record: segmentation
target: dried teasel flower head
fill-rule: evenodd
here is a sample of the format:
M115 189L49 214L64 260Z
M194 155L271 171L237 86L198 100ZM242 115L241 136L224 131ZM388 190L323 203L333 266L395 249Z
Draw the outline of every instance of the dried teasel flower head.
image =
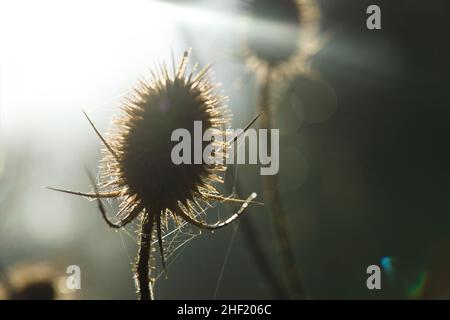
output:
M249 0L247 6L249 15L243 35L242 52L250 69L256 72L259 78L265 77L268 71L274 79L281 79L290 78L307 70L309 58L320 49L322 40L319 36L320 28L319 24L320 18L320 8L315 0Z
M214 94L215 85L208 81L208 67L197 74L184 75L188 59L188 53L186 53L178 69L170 72L163 66L158 74L153 74L151 80L140 82L133 94L122 107L122 114L114 122L107 139L107 143L115 151L105 150L101 170L104 186L119 192L125 199L122 205L122 211L139 212L144 209L156 212L168 210L173 213L184 211L190 215L192 203L209 200L204 196L218 194L213 184L222 180L217 173L224 170L224 166L216 164L176 164L171 160L171 151L178 142L171 141L171 133L178 128L186 129L194 138L194 121L201 121L203 130L212 129L225 134L224 130L229 127L230 118L227 107L224 103L224 97ZM191 155L197 151L192 148ZM208 143L203 142L203 149ZM216 145L221 143L216 141Z

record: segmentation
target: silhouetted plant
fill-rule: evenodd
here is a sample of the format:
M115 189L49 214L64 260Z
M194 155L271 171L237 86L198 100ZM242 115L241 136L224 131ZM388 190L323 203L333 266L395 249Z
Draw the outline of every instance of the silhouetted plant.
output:
M217 163L208 164L203 159L201 164L173 164L171 157L171 151L177 142L171 140L171 134L176 129L182 128L188 130L194 137L194 121L201 121L203 130L212 129L225 137L230 120L228 108L224 103L225 98L214 93L215 85L208 80L209 66L196 73L195 68L190 74L185 75L190 52L185 52L181 63L170 72L164 64L158 72L153 72L150 81L141 81L132 96L128 98L122 107L122 113L115 121L108 135L104 138L86 114L87 118L106 148L101 163L101 186L97 187L92 176L88 172L95 192L87 193L51 188L54 190L97 199L99 209L108 225L113 228L122 228L140 216L141 220L139 249L135 267L135 272L140 299L153 299L149 260L152 252L151 247L153 237L158 241L163 268L166 268L163 246L163 229L168 226L168 219L172 218L178 224L184 221L202 229L213 230L223 227L233 222L257 195L253 193L246 201L221 195L214 186L223 182L220 173L226 169L225 165ZM241 208L228 219L212 224L197 219L198 212L203 212L214 201L242 203ZM121 198L118 223L113 222L108 219L101 198ZM225 158L227 149L233 141L213 141L217 157ZM204 141L203 148L209 143Z

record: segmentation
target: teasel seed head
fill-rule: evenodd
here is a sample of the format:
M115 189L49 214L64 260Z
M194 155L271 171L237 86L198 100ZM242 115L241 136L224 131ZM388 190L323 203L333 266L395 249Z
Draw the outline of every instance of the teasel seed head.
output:
M249 68L257 73L258 78L264 78L269 70L273 79L289 79L299 74L307 71L310 57L316 53L322 45L323 39L319 34L320 10L316 0L253 0L248 2L249 18L247 22L241 45L241 50Z
M208 66L196 74L195 69L187 76L185 72L190 52L186 52L178 68L174 67L172 72L168 71L166 66L161 66L159 73L153 73L150 80L140 82L131 97L127 98L121 109L121 114L114 122L107 137L107 142L115 152L106 149L101 164L101 174L104 188L118 191L124 200L121 205L121 212L149 210L162 213L171 212L175 217L180 210L192 216L194 212L194 207L201 202L209 203L205 195L219 194L213 184L222 181L219 173L226 168L221 164L206 164L202 158L202 164L174 164L171 158L171 150L179 142L171 141L171 133L178 128L187 129L194 138L194 121L201 121L203 133L209 128L225 136L225 130L229 127L230 115L224 102L225 98L215 93L217 85L210 82ZM224 150L225 144L215 140L214 144L218 150ZM202 150L210 142L203 142ZM194 155L193 148L190 155Z

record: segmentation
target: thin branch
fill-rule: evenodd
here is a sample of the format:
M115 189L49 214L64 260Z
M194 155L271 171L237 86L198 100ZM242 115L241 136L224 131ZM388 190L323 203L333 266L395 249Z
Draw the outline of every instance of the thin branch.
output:
M197 220L189 215L181 209L177 210L176 209L176 213L185 220L191 224L196 226L199 228L207 230L214 230L222 228L228 225L233 222L240 217L247 207L250 202L257 196L256 193L252 193L247 199L241 206L240 209L225 220L221 220L213 224L208 224L201 221Z
M101 200L98 196L98 190L93 177L90 172L86 169L87 174L96 194L97 194L97 200L98 208L101 213L103 218L109 227L116 229L120 229L123 225L121 221L117 224L111 222L107 216L106 211Z
M246 216L242 217L240 220L241 233L248 248L248 250L254 261L255 266L259 272L264 282L268 287L270 292L275 299L286 299L288 296L283 287L282 282L274 271L269 259L266 254L267 250L262 245L258 237L258 235L252 220L251 212ZM242 189L237 177L234 177L235 181L235 184L226 183L227 189L235 189L231 192L238 194L242 194ZM232 176L231 170L227 171L228 176ZM250 208L247 210L254 210L254 208Z
M283 209L279 189L278 175L267 175L263 177L263 184L265 199L271 213L278 245L281 253L284 269L294 298L299 299L305 299L305 294L301 282L299 273L292 248L292 244L289 235L287 216ZM270 107L270 103L271 97L270 93L271 89L271 72L269 68L264 78L260 90L260 99L259 104L260 110L263 114L261 121L261 127L267 129L272 129L272 113ZM268 150L271 150L270 145L271 141L269 140Z

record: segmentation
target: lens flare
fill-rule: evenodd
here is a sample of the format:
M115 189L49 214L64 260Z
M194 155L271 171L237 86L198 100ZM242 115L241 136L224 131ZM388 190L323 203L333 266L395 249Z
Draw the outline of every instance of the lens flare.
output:
M421 271L418 276L415 282L411 283L406 286L406 294L409 299L419 299L424 291L428 278L426 271Z

